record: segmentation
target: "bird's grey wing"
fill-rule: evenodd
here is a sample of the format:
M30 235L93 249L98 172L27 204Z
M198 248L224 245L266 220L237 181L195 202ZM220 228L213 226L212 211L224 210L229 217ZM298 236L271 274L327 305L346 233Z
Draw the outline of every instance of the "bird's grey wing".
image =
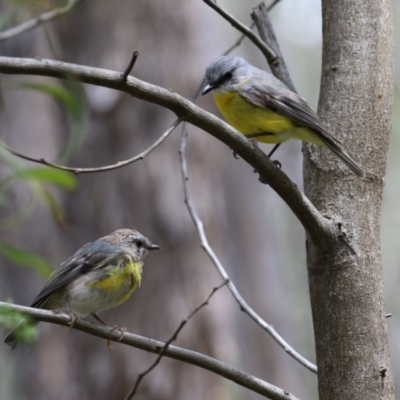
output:
M300 125L308 127L315 131L317 137L326 136L339 144L343 144L339 140L332 136L323 126L318 116L308 103L302 97L291 91L279 80L272 75L264 71L257 70L249 81L241 88L240 93L245 99L258 106L263 107L292 119Z
M252 78L241 87L240 94L246 99L257 106L264 107L279 114L289 117L300 125L308 127L312 129L317 137L332 151L345 162L354 173L359 176L363 175L362 170L352 158L347 153L344 149L343 143L327 131L323 126L318 116L304 99L295 93L290 91L283 83L272 75L264 71L256 70Z
M77 278L97 268L99 268L112 261L112 259L117 257L119 252L116 245L100 239L94 242L86 244L62 264L59 269L53 272L53 273L31 305L32 307L41 308L52 293L57 290L63 287Z

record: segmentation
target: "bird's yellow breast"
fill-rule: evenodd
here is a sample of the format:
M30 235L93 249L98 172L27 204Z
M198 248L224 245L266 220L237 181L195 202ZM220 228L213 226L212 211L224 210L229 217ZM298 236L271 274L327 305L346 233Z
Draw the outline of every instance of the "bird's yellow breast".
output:
M128 261L122 266L110 266L102 279L90 283L90 288L96 288L108 294L118 294L117 304L120 304L127 300L132 293L141 283L143 262L137 261Z
M294 132L296 126L294 122L289 118L263 107L257 106L251 103L243 97L238 92L232 91L217 91L213 91L213 96L217 107L228 123L244 135L265 132L272 134L257 138L257 140L267 143L279 143L297 136Z

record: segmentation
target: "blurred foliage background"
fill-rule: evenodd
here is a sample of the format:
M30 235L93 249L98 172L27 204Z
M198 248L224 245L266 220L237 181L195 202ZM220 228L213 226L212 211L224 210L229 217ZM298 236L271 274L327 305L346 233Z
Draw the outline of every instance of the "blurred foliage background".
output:
M129 331L160 340L168 339L184 317L222 281L200 247L197 235L184 205L178 153L181 135L178 128L165 143L144 160L119 170L95 174L74 176L17 159L4 150L0 151L0 298L28 306L51 271L83 244L123 227L136 228L162 247L162 251L148 257L142 286L126 304L103 314L108 323L127 327ZM234 159L230 150L205 133L190 126L188 148L188 162L194 200L213 246L246 301L303 355L315 362L312 326L308 294L303 229L286 206L270 188L259 183L257 175L243 161ZM100 0L81 4L66 15L36 29L0 43L1 56L38 57L124 71L134 49L140 54L132 74L140 79L172 89L189 99L198 87L208 62L225 51L240 34L200 0L122 0L115 2ZM132 157L154 142L175 118L169 111L108 89L52 79L24 76L1 76L0 139L22 154L75 166L101 166ZM13 352L0 345L0 399L123 399L138 376L155 359L154 355L117 344L110 351L104 341L76 331L65 332L58 326L39 324L40 338L31 346L21 346ZM306 399L317 399L317 377L293 360L239 309L226 287L182 331L176 345L200 351L234 365ZM321 62L321 8L319 0L281 0L270 15L296 88L316 109L319 89ZM400 387L400 303L398 299L400 252L400 186L398 182L400 141L400 51L397 45L396 96L382 219L382 247L387 311L394 315L388 320L395 380ZM164 358L159 366L140 384L140 399L260 399L258 395L199 368ZM0 4L0 30L8 29L45 11L68 3L49 0L2 0ZM276 155L288 175L302 188L302 144L292 141L281 147ZM251 8L259 1L220 1L221 5L249 25ZM268 68L260 52L246 40L233 54L241 55L260 68ZM198 105L217 114L210 95L198 100ZM400 21L400 4L394 0L394 19ZM396 40L400 44L400 27L396 27Z

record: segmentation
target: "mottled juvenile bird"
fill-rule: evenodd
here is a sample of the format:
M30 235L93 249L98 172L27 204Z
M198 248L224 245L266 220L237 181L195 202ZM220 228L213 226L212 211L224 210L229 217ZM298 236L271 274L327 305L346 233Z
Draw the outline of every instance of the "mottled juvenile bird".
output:
M149 250L158 250L159 246L151 243L148 239L136 230L120 229L91 243L86 244L62 264L51 276L30 307L52 310L67 310L73 322L81 318L91 315L101 323L106 324L98 317L97 313L119 305L127 300L134 291L141 283L144 260ZM6 337L5 341L11 348L15 348L18 343L18 335L13 331Z
M205 75L206 85L202 93L203 95L211 91L218 109L227 121L236 129L249 138L254 138L261 142L279 144L292 138L298 139L315 144L326 146L335 154L358 176L362 176L363 172L353 159L347 154L342 143L331 134L323 125L318 116L304 99L292 91L282 82L271 74L255 67L246 62L243 58L230 56L221 56L214 60L208 65ZM271 156L277 146L270 152Z

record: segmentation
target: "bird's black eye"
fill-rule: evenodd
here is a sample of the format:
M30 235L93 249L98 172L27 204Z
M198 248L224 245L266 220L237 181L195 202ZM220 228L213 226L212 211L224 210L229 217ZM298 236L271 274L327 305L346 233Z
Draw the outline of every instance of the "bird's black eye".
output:
M136 237L130 237L128 240L128 242L134 244L139 248L141 248L145 246L145 242L141 239Z
M222 76L222 82L225 82L232 78L232 74L233 75L231 71L230 71L226 73Z
M232 71L228 71L220 77L216 86L219 86L223 84L231 79L233 75L233 73Z

